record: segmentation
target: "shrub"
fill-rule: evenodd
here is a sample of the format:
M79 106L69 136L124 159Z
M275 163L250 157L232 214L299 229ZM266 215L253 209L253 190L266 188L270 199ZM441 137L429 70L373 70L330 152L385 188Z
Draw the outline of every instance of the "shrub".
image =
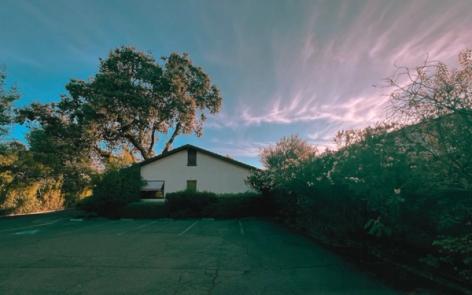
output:
M65 204L64 199L64 193L62 189L64 181L62 177L50 174L48 167L35 161L32 154L24 145L14 142L13 143L5 144L0 143L0 214L20 214L51 210L58 210L64 208Z
M106 172L101 176L93 189L93 193L91 197L83 200L80 207L87 210L92 210L104 215L111 214L131 202L139 199L141 187L145 184L144 180L141 177L139 167L135 166L117 170L113 169Z
M272 208L268 199L259 194L253 192L229 194L217 194L209 192L181 191L182 192L168 193L166 196L166 206L171 217L205 217L228 218L255 216L266 216L270 214Z
M176 217L200 217L209 215L208 212L209 208L215 203L217 202L217 196L215 193L207 192L198 192L190 190L175 192L166 194L166 205L171 216Z
M403 259L405 263L415 263L422 266L424 261L434 259L439 267L458 279L471 282L472 276L468 269L472 263L470 259L472 218L472 192L467 182L462 182L456 173L441 165L444 155L430 157L416 150L417 146L406 139L403 133L408 131L402 130L390 133L388 125L342 134L347 143L335 152L329 152L284 166L266 165L266 169L257 171L249 178L249 183L256 189L273 200L275 216L281 221L306 233L330 245L356 250L381 249L383 255L391 256L393 260ZM264 157L282 157L295 153L285 150L294 148L279 143L279 148L270 148L262 154L262 162L271 164ZM472 174L470 165L463 169Z
M0 210L4 210L6 214L12 213L19 214L52 210L58 210L64 208L63 195L61 191L61 182L53 179L46 178L43 180L31 180L21 185L17 184L8 190L3 200L2 204L0 204Z
M132 202L121 208L116 212L116 217L125 218L137 218L135 219L144 218L148 219L153 218L164 218L168 217L167 208L164 203L150 202L145 202L139 201L137 202Z
M221 218L235 218L244 217L267 216L272 216L272 203L270 199L254 192L247 192L245 193L223 194L217 195L217 202L213 204L213 206L209 208L209 212L212 217Z

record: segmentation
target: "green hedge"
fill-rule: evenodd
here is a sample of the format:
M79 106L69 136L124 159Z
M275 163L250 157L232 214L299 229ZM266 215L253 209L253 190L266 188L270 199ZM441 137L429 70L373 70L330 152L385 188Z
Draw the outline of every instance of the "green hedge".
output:
M141 188L145 184L140 175L139 167L134 166L122 169L113 169L106 172L99 178L93 190L92 196L83 200L79 205L80 208L90 211L94 211L102 215L117 215L116 211L119 210L131 202L139 200Z
M336 152L330 152L305 161L292 161L296 164L269 168L255 173L249 178L253 187L274 199L275 216L284 222L329 245L360 252L379 253L390 260L418 267L472 286L472 188L446 166L442 166L438 159L426 159L421 150L405 147L402 141L392 136L369 136L360 143L348 146ZM472 166L467 166L462 173L472 175Z
M139 201L135 202L132 202L123 207L116 211L115 217L124 218L146 219L161 218L165 218L169 217L167 208L164 203Z
M217 194L209 192L181 191L180 192L170 193L166 194L166 206L170 217L185 218L203 217L226 218L231 218L255 216L269 216L272 212L272 206L268 199L259 194L251 192L231 194Z

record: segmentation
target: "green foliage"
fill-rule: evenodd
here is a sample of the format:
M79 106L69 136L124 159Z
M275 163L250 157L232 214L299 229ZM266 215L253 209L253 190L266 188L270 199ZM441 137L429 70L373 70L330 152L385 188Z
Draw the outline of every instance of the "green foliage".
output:
M299 137L295 135L283 138L274 146L268 147L262 151L261 157L261 161L267 169L266 171L254 171L250 176L247 181L251 185L260 192L267 192L277 186L282 185L292 179L296 174L301 163L313 159L317 152L315 147L307 143Z
M73 206L79 200L89 191L92 185L93 179L97 176L97 172L94 167L93 162L89 155L86 145L79 143L73 136L66 135L74 127L62 125L54 127L50 126L44 126L48 131L44 129L32 129L28 135L28 139L30 144L30 152L33 154L33 160L47 168L47 174L52 177L62 179L62 190L64 194L64 202L67 207ZM52 136L50 131L55 132L56 135ZM54 131L50 130L55 127L59 128Z
M141 52L131 47L122 47L112 51L106 59L101 60L98 73L90 80L71 80L66 86L70 96L65 96L54 111L67 114L70 122L75 122L86 130L84 136L91 139L95 151L102 157L108 157L114 149L128 149L145 159L154 155L154 147L159 133L172 132L164 149L169 150L173 141L179 134L194 133L200 137L207 112L214 113L219 111L222 99L216 86L212 85L209 76L199 67L193 65L188 55L173 53L161 59L163 64L158 62L149 54Z
M208 75L199 67L195 66L187 55L174 53L157 61L149 54L141 52L131 47L122 47L111 51L107 59L101 60L97 74L92 78L85 81L72 79L66 86L69 94L62 96L58 103L43 104L35 103L16 111L15 123L28 124L31 128L28 137L30 148L27 153L36 166L41 167L39 174L46 179L53 179L60 188L64 206L71 206L88 194L92 185L100 170L116 170L130 165L142 158L148 158L154 155L154 148L160 134L167 135L169 139L165 144L165 150L170 149L173 141L177 135L194 133L200 137L207 113L215 113L219 111L222 99L218 89L212 84ZM17 97L15 90L7 91L3 89L4 75L0 73L0 133L5 132L3 126L13 121L11 104ZM9 167L25 167L21 165L10 165Z
M453 268L457 271L459 271L460 275L470 281L472 281L472 234L468 233L461 236L456 237L452 237L442 238L434 242L433 245L439 248L439 253L441 254L439 259L445 264Z
M391 115L395 120L404 125L418 124L406 128L405 139L409 140L411 152L421 157L429 157L433 163L429 168L437 171L439 173L432 173L433 178L431 182L437 187L451 187L472 190L472 148L472 96L472 49L465 49L458 55L458 68L452 69L439 61L428 61L412 70L405 67L400 67L394 77L387 80L394 89L391 95L390 105Z
M426 261L424 257L434 258L439 269L444 265L464 280L470 280L470 274L467 270L470 266L470 241L468 237L472 224L472 192L466 182L462 181L464 175L471 172L472 166L463 167L462 173L451 173L452 169L444 165L442 156L432 157L419 151L423 148L407 139L410 132L416 134L424 127L420 125L399 129L390 125L382 125L367 129L340 133L337 138L340 148L335 152L329 152L284 166L267 165L265 170L255 171L249 182L258 190L272 198L278 218L291 225L303 230L332 245L347 247L363 248L367 244L384 247L386 251L401 253L405 256L416 253L418 261ZM447 141L453 153L459 150L465 153L460 140L451 140L460 133L455 133L453 124ZM291 153L282 149L277 151L281 157ZM274 148L270 148L262 155L273 153ZM450 237L443 241L442 236Z
M33 153L21 144L14 142L0 145L0 210L4 213L25 213L60 209L64 207L64 195L62 191L63 179L55 177L49 175L47 167L35 161Z
M250 192L246 193L224 194L217 194L209 192L181 191L182 192L168 193L166 196L166 205L170 217L183 217L187 218L194 217L236 218L236 217L259 216L269 216L272 212L272 208L270 202L259 194Z
M387 227L381 222L380 218L376 218L378 219L369 219L364 227L367 231L368 234L371 235L378 237L378 238L391 235L391 229Z
M116 211L115 217L126 218L143 218L147 219L152 218L165 218L169 217L167 206L163 203L151 202L144 202L138 201L136 202L132 202L121 208Z
M68 207L72 206L85 195L90 188L96 173L90 140L82 135L87 131L76 122L70 120L64 111L58 112L54 104L45 105L37 104L33 104L27 108L18 110L16 120L20 123L30 120L35 121L27 137L30 146L29 150L33 158L34 162L43 166L44 170L43 176L62 180L62 185L61 189L64 197L64 205Z
M6 75L0 71L0 136L4 135L8 130L4 127L12 122L12 103L19 98L19 96L15 89L5 90L4 86Z
M130 202L138 200L140 196L140 192L145 183L140 175L140 171L138 166L132 166L127 168L116 170L115 169L107 171L98 178L97 183L93 189L93 195L81 204L84 209L95 211L105 215L110 214L114 214L116 210L121 208Z
M223 194L216 195L218 196L217 202L210 210L210 217L223 218L238 218L245 217L268 216L273 216L273 208L271 200L258 193L250 192L245 193Z
M0 145L0 214L15 214L59 209L64 207L64 194L61 188L65 182L63 178L59 176L51 175L49 167L43 163L36 161L34 152L27 149L24 145L17 142L2 142ZM5 74L0 71L0 136L4 136L7 131L6 126L14 121L14 111L12 104L19 96L15 88L8 90L4 89Z
M185 191L170 193L166 194L166 204L171 215L177 217L200 217L208 215L208 210L213 204L217 202L217 196L215 193L207 192L199 192L187 190Z

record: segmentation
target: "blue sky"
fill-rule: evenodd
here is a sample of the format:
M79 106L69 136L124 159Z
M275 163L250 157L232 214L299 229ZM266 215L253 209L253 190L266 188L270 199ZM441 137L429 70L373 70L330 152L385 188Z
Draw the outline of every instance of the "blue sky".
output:
M151 53L156 57L168 55L172 51L189 53L194 63L205 68L224 96L222 112L207 121L203 137L180 136L174 146L192 143L258 166L258 153L261 148L275 142L284 135L298 134L313 143L325 147L330 145L337 130L363 127L383 119L388 89L372 85L382 85L382 79L393 73L395 65L413 66L423 62L426 56L453 64L460 49L472 46L472 0L391 1L387 0L305 1L260 0L256 1L116 1L2 0L0 8L0 64L7 72L9 85L15 84L23 96L17 105L25 105L35 101L43 102L56 101L65 93L64 85L72 78L88 79L97 71L99 57L105 57L111 49L123 45L131 45ZM26 128L13 126L9 138L23 140Z

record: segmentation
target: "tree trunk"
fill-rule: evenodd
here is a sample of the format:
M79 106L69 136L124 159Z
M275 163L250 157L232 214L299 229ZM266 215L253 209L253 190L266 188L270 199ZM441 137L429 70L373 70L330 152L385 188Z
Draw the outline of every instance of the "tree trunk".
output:
M125 135L125 136L131 143L140 153L143 158L144 159L146 160L150 158L150 155L153 153L148 153L148 152L133 136L129 135Z
M171 147L173 142L180 131L181 125L182 124L178 123L177 124L174 131L172 135L167 142L162 152L163 153L165 153L169 151Z

